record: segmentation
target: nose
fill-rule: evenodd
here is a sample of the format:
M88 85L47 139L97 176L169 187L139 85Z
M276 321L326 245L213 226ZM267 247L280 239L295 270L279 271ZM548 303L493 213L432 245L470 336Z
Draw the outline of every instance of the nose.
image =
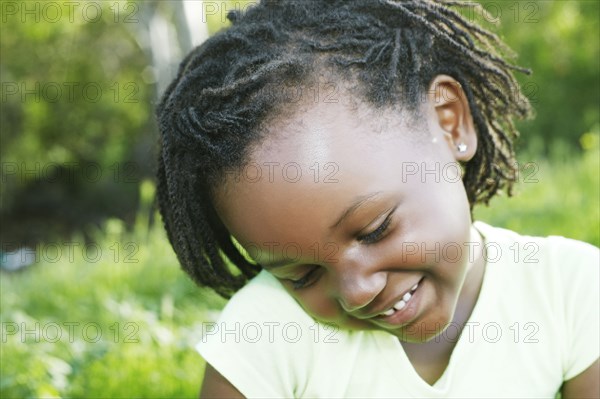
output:
M384 289L386 282L386 277L385 272L381 271L375 272L358 268L348 268L339 273L338 296L338 300L344 311L351 314L357 312L371 303Z

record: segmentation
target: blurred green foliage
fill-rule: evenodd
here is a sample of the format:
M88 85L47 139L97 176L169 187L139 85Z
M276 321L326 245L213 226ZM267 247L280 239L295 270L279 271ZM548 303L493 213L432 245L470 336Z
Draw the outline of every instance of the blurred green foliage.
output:
M0 282L1 293L2 355L0 361L0 396L4 398L77 397L111 398L122 397L196 397L203 370L203 362L193 348L198 340L202 322L216 318L215 310L223 306L223 300L208 291L198 289L178 268L176 258L161 227L157 226L149 231L145 212L150 205L146 206L130 233L119 219L109 219L95 237L97 245L85 247L80 239L67 243L48 243L38 247L40 262L23 272L2 275ZM146 181L142 186L142 198L151 199L152 183ZM56 244L60 247L57 258Z
M600 133L600 36L597 19L600 14L600 2L594 0L556 1L482 1L482 17L477 19L485 26L496 32L516 53L515 63L531 69L534 73L528 77L517 72L516 76L522 86L523 92L530 100L537 115L533 121L518 124L522 134L522 139L519 147L537 156L565 157L571 155L573 150L580 149L578 139L587 132ZM476 15L474 6L466 15Z
M0 187L0 214L4 225L0 230L1 242L11 241L11 246L66 236L110 216L120 217L130 224L135 216L137 185L142 178L152 173L153 152L149 150L156 137L152 114L154 86L147 73L149 62L134 33L139 14L130 16L132 10L125 1L103 2L68 2L12 1L2 3L0 75L2 90L0 121L0 155L2 162L2 183Z
M0 120L3 162L60 163L81 161L96 162L105 167L125 159L129 156L135 142L144 134L148 134L151 111L152 88L141 80L142 72L149 63L125 23L115 22L115 3L123 7L123 2L100 2L102 10L96 19L93 6L86 14L81 7L70 12L67 3L59 3L63 17L53 24L49 15L21 15L3 15L2 36L3 56L1 64L3 94ZM26 2L13 2L19 10L26 7L34 11L34 3L28 6ZM73 16L72 23L66 16Z
M535 162L524 159L519 162L519 178L512 197L501 195L492 199L488 207L481 205L474 209L474 218L485 221L493 225L512 229L522 234L543 236L548 235L560 235L585 241L600 247L600 183L599 179L600 159L598 135L590 135L588 139L594 143L580 158L562 161L552 161L544 160Z

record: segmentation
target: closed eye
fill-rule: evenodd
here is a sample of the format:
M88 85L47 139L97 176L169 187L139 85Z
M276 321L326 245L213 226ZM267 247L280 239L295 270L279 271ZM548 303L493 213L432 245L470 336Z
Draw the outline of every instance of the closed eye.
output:
M291 282L294 289L297 290L308 287L309 286L316 282L318 278L317 277L315 273L319 268L320 267L316 266L313 268L301 278L296 280L290 279L286 279Z
M395 207L387 216L381 224L373 231L367 234L363 235L357 237L357 240L363 243L368 244L372 244L377 242L381 240L384 236L391 222L392 216L395 210Z

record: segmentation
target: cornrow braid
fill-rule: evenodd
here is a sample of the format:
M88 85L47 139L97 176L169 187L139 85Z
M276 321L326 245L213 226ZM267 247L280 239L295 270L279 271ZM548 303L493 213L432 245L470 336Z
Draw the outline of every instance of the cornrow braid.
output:
M324 68L331 68L341 80L358 84L361 100L376 108L400 105L416 112L432 79L439 74L448 74L459 82L468 100L479 143L475 155L465 166L463 181L471 207L478 203L487 203L500 189L507 189L509 196L516 175L513 142L518 135L512 119L530 117L531 109L513 75L514 71L529 74L529 70L508 63L505 58L513 55L497 36L465 18L453 8L473 6L470 2L419 0L341 0L263 1L244 12L229 12L228 19L234 24L228 29L220 32L192 51L181 63L176 77L166 90L157 108L160 143L157 196L167 235L183 268L198 285L210 287L225 298L229 297L260 271L260 267L243 256L217 215L212 200L214 190L225 183L227 172L240 169L247 160L249 149L263 138L267 119L284 111L285 94L265 89L271 85L305 85Z

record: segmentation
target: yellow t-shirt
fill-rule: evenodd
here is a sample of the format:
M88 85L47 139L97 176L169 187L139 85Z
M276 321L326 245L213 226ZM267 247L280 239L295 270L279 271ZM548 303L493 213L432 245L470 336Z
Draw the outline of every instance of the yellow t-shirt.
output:
M422 380L412 366L397 338L383 331L356 331L340 330L314 321L285 290L277 279L263 270L231 299L216 322L203 324L202 338L196 347L199 353L246 397L275 398L297 397L324 398L447 398L483 398L487 397L518 398L553 398L563 382L581 373L599 357L600 326L599 291L600 252L595 246L558 236L545 238L524 236L476 221L474 225L484 236L487 253L487 264L478 301L455 347L445 372L433 386Z

